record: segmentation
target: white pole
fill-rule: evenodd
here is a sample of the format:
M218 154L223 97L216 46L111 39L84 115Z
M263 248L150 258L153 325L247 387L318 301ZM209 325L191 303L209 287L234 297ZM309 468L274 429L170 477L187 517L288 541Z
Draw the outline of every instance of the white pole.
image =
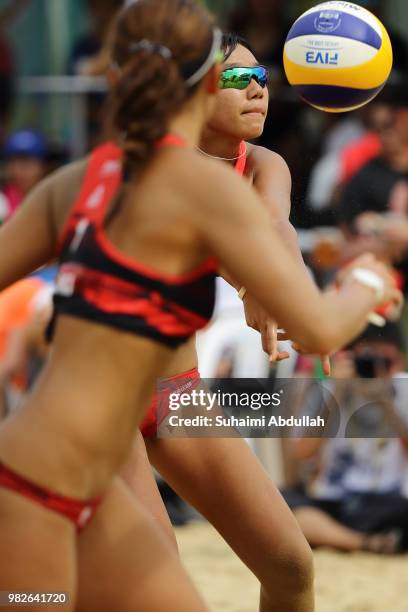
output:
M51 70L52 74L65 74L68 54L69 38L67 6L68 2L57 0L47 0L46 9L51 56Z

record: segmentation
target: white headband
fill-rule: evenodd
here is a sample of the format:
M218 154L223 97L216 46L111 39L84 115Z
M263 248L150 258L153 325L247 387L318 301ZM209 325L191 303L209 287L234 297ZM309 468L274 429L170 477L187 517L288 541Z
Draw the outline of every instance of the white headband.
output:
M200 68L192 75L186 79L185 83L187 87L192 87L202 79L207 73L214 64L215 57L217 52L220 51L222 42L222 33L220 29L214 27L213 32L213 39L210 51L207 58Z

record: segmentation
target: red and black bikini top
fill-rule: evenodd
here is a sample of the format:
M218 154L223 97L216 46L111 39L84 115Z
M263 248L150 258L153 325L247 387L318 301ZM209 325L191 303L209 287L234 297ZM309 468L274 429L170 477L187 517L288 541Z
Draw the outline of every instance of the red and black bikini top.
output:
M108 143L96 149L91 156L79 196L74 204L59 240L60 266L54 303L54 319L50 329L51 335L57 315L63 314L96 322L153 339L171 347L177 347L208 323L212 315L215 299L215 282L217 263L211 258L189 273L177 276L163 273L124 255L107 238L103 226L107 210L122 182L122 151L114 144ZM240 152L241 158L237 160L236 172L244 174L246 159L246 144L241 142ZM177 136L167 135L159 146L185 146L184 141Z

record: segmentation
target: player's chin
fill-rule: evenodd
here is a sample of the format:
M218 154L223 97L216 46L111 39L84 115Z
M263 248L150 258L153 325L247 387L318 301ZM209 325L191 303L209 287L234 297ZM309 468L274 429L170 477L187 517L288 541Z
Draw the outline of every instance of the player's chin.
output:
M241 115L241 128L244 135L243 136L244 140L249 140L257 138L262 135L264 129L266 117L260 113L248 113Z

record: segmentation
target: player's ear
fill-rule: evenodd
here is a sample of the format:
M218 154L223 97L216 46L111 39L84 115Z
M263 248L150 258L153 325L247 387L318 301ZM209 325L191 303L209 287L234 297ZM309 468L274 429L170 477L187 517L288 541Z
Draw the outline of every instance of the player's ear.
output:
M222 70L221 64L215 64L210 70L206 77L206 89L207 93L215 95L219 89L219 85L220 77Z

